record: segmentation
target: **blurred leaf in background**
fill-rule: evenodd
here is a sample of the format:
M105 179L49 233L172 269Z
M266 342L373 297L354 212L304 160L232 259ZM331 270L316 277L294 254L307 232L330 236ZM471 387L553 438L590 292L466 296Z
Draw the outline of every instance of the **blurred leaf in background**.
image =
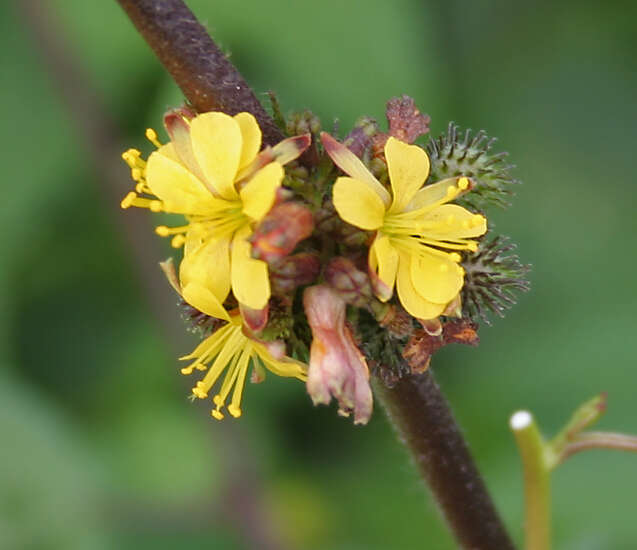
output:
M175 357L192 346L194 336L181 334L177 307L156 318L143 286L149 281L132 261L118 206L107 200L101 173L91 162L87 145L47 71L48 52L38 50L15 2L0 5L1 102L5 107L3 202L0 241L0 403L0 547L55 549L80 548L253 548L247 524L237 523L235 489L242 479L282 547L312 549L454 548L450 536L379 409L367 429L355 428L327 408L314 409L299 383L271 378L262 386L248 387L242 421L219 424L209 418L206 406L191 406ZM518 457L506 423L511 410L530 407L547 430L555 430L581 400L604 389L609 392L609 410L600 428L637 432L634 314L637 304L634 282L635 189L633 179L637 34L634 29L636 7L625 3L425 1L296 3L274 0L269 3L191 0L189 4L264 100L267 89L276 90L286 111L312 108L330 130L336 117L344 133L361 114L382 118L386 99L406 92L432 117L432 137L444 131L449 120L499 137L523 181L512 208L492 215L498 230L517 241L523 261L533 263L532 290L506 318L482 329L479 349L447 348L434 359L434 369L458 416L502 514L519 541L522 528L522 487ZM51 1L51 11L109 115L124 137L118 148L145 147L143 132L149 124L158 129L163 111L181 102L181 95L115 2ZM555 547L570 549L631 549L637 545L632 498L637 488L637 464L632 456L598 452L576 457L555 474ZM144 212L132 212L149 246L159 246ZM121 162L121 196L130 187L126 167ZM168 305L175 301L165 285ZM171 253L164 247L156 261Z

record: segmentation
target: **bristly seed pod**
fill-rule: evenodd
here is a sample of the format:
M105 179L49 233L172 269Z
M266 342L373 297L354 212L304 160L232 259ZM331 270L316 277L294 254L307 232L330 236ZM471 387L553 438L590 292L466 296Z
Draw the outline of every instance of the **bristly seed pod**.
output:
M464 314L474 319L478 318L490 325L487 312L490 311L500 317L504 317L504 312L515 304L515 292L527 292L530 288L530 282L524 278L530 269L529 265L521 264L517 255L507 253L515 249L516 245L510 242L508 238L501 236L497 236L488 242L483 243L478 251L467 256L463 264L466 273L462 294L462 305Z
M430 181L435 182L449 177L466 176L475 180L476 186L470 194L458 200L458 204L474 209L482 210L491 203L503 207L509 206L508 199L512 194L510 185L521 183L510 175L510 171L515 165L506 164L505 159L508 153L504 152L493 154L490 151L496 139L490 139L482 129L473 136L471 130L467 130L460 136L459 127L452 122L448 127L447 133L434 140L430 140L427 145L427 151L431 161Z

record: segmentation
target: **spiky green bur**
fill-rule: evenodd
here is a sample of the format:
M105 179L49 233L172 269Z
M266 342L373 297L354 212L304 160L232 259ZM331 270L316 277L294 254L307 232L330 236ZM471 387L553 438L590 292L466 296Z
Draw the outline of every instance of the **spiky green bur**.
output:
M521 183L510 175L510 170L515 167L505 162L508 153L504 152L494 154L490 151L497 138L489 138L482 129L473 136L469 128L463 132L453 122L448 125L447 133L427 142L427 151L430 157L431 167L429 181L434 182L452 177L461 176L471 177L477 183L472 192L456 200L457 203L475 210L484 210L488 205L493 204L503 207L509 206L508 198L512 195L511 185Z
M516 292L527 292L530 288L530 282L524 278L531 267L521 263L518 256L510 253L517 247L506 237L498 236L488 241L483 242L478 251L466 257L463 266L466 272L464 286L462 290L462 299L463 315L476 320L480 319L490 325L487 313L491 312L503 318L505 311L516 304Z

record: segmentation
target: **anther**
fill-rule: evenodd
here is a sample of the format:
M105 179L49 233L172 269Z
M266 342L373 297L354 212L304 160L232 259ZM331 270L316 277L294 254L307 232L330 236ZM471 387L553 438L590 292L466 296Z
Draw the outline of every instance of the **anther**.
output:
M150 210L153 212L160 212L162 209L162 205L161 201L157 200L152 200L149 205Z
M157 226L155 229L156 234L160 236L165 237L170 235L169 228L166 226Z
M465 190L470 187L469 179L465 177L461 177L458 182L458 186L460 190Z
M211 414L214 418L218 420L222 420L224 417L224 415L217 409L213 409L212 411L211 409Z
M235 418L236 418L240 417L242 413L241 409L230 404L227 408L229 413Z
M174 237L171 241L171 246L174 248L179 248L183 246L185 242L186 239L185 239L184 235L179 234Z
M194 366L190 365L192 366L185 367L180 370L181 373L185 375L189 375L192 374L194 367Z
M136 193L131 191L125 197L121 202L121 205L120 203L122 209L126 209L132 206L133 202L137 197Z
M158 148L159 148L163 145L159 142L157 134L152 128L148 128L146 131L146 138L154 145Z

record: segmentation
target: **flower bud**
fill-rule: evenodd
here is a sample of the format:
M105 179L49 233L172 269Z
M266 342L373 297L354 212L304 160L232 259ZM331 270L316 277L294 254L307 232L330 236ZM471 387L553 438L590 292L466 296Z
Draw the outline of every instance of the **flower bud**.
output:
M300 253L291 256L287 256L270 268L270 275L273 293L283 295L291 295L295 289L299 286L310 284L318 276L320 269L320 262L318 256L312 253Z
M342 299L349 304L359 307L366 307L373 296L371 284L368 275L363 271L359 270L351 260L343 257L335 257L329 263L325 269L324 276L327 282L338 295Z
M299 242L311 235L314 226L312 213L308 208L298 203L289 201L279 204L272 209L263 219L256 228L250 239L253 257L273 264L285 257L296 247Z
M308 393L315 404L328 404L334 396L339 402L339 415L348 416L354 412L354 424L366 424L371 416L373 401L369 380L369 371L366 361L354 342L353 335L345 322L346 304L332 289L325 285L306 288L303 299L305 311L312 333L313 338L310 350L310 359L307 383Z

